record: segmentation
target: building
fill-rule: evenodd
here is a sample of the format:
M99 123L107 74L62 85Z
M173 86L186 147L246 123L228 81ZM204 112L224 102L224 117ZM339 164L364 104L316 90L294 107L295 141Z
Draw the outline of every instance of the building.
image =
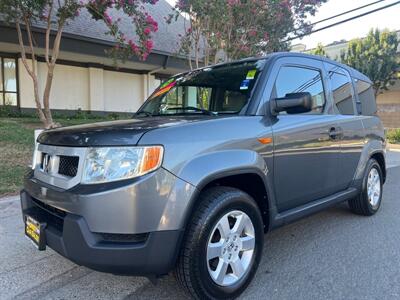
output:
M387 128L400 128L400 78L394 82L396 83L387 91L383 91L377 98L378 110L378 114ZM327 55L332 59L339 59L342 51L346 50L348 42L344 40L334 42L323 47ZM299 52L309 52L313 50L307 50L305 44L298 44L292 46L292 51ZM397 31L398 37L400 41L400 31ZM398 49L399 57L400 55L400 45ZM400 65L399 67L399 74L400 72Z
M104 24L94 21L84 11L73 21L66 26L63 35L58 63L56 67L51 94L51 109L58 111L74 111L78 110L96 112L135 112L143 102L158 85L162 79L188 69L187 59L176 55L178 48L179 34L183 34L183 18L166 25L165 18L171 11L171 6L164 0L159 0L156 5L150 5L147 10L159 24L159 30L153 35L154 49L145 62L134 58L122 63L115 64L105 51L112 48L113 42L112 37L105 34L107 30ZM32 82L21 61L16 29L0 21L0 105L9 104L23 111L33 111L35 107ZM37 72L41 94L44 87L46 75L46 67L43 56L39 56ZM39 55L44 53L44 29L40 27L34 27L35 36L38 46L36 51Z

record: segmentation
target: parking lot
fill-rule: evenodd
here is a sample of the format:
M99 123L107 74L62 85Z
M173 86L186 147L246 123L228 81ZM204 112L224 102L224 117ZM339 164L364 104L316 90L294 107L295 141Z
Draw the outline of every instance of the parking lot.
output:
M254 280L242 297L246 299L400 299L400 152L388 152L388 177L384 189L383 203L380 212L370 218L353 215L348 209L345 203L272 232L265 237L264 255ZM100 273L75 265L51 250L40 252L24 237L18 197L0 200L0 298L35 299L122 299L186 299L172 275L162 278L155 286L145 278L112 275Z

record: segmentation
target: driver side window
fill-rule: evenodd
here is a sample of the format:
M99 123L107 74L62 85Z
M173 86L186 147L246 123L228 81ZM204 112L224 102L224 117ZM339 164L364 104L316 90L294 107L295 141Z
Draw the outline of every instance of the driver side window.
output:
M312 111L307 113L322 113L326 101L322 79L320 71L313 69L304 68L295 66L283 66L280 70L274 86L274 91L277 98L282 98L289 94L293 93L308 92L311 94L313 104Z

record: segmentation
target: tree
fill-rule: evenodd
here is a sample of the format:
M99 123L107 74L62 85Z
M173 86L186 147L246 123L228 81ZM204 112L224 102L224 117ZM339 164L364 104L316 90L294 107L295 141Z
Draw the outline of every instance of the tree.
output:
M314 49L310 51L310 54L322 56L329 58L329 57L326 52L323 45L320 43L318 43L317 47Z
M167 21L171 22L173 18L177 19L182 14L185 18L185 34L181 36L180 50L189 57L189 64L191 64L191 57L194 57L197 68L201 62L206 65L223 60L232 60L244 57L259 55L270 52L288 49L289 43L285 40L290 32L296 35L308 32L311 28L305 17L309 15L314 15L316 10L325 0L286 0L280 1L269 0L178 0L173 12Z
M349 42L347 49L341 53L341 61L346 64L354 68L368 76L372 80L376 96L383 91L388 89L393 84L398 76L397 72L399 67L399 55L397 51L399 45L399 41L395 32L390 32L386 30L381 31L377 29L371 30L365 39L356 39Z
M145 61L153 46L150 35L157 30L157 24L151 16L145 10L145 4L154 4L159 0L90 0L86 1L66 0L0 0L0 10L6 21L16 26L22 62L33 82L35 103L38 116L47 129L58 126L53 120L50 108L50 93L54 75L54 71L59 55L62 35L66 24L74 20L83 10L87 11L90 18L105 24L108 29L106 33L114 37L115 46L109 53L116 59L125 59L135 55ZM40 95L37 73L37 48L34 30L35 26L45 27L45 37L44 56L47 68L45 87L42 95ZM127 33L122 31L118 25L122 18L129 18L132 24L132 31L136 34L137 40L136 42L126 37ZM111 15L117 14L122 17L113 19ZM27 51L30 55L31 64L28 60Z

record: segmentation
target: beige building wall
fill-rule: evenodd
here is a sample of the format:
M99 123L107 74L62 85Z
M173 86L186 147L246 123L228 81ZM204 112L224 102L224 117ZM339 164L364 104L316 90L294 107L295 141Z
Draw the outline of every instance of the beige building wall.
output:
M400 128L400 80L397 80L395 85L391 86L388 91L385 91L379 95L378 95L377 99L378 107L378 114L387 128Z
M78 109L85 110L89 110L89 105L88 101L89 97L89 81L88 70L85 68L61 65L56 65L54 72L53 82L50 95L51 107L53 109L61 109L74 110ZM45 63L39 63L38 69L39 81L39 89L41 94L43 94L47 72L47 67Z
M379 105L392 104L400 104L400 80L396 80L394 85L389 88L389 90L385 91L377 96L377 101Z
M103 91L105 107L105 111L112 111L135 112L143 102L145 95L145 88L143 85L143 75L136 74L122 73L111 71L104 71L104 87Z
M160 83L153 75L145 74L136 74L114 71L107 71L100 68L88 68L64 65L59 64L55 68L53 83L51 91L50 105L50 109L71 110L99 111L112 112L135 112ZM25 68L20 58L19 61L19 70L20 104L20 108L35 108L35 105L32 80ZM47 72L47 68L45 63L39 62L37 68L37 74L39 82L39 93L42 98Z

